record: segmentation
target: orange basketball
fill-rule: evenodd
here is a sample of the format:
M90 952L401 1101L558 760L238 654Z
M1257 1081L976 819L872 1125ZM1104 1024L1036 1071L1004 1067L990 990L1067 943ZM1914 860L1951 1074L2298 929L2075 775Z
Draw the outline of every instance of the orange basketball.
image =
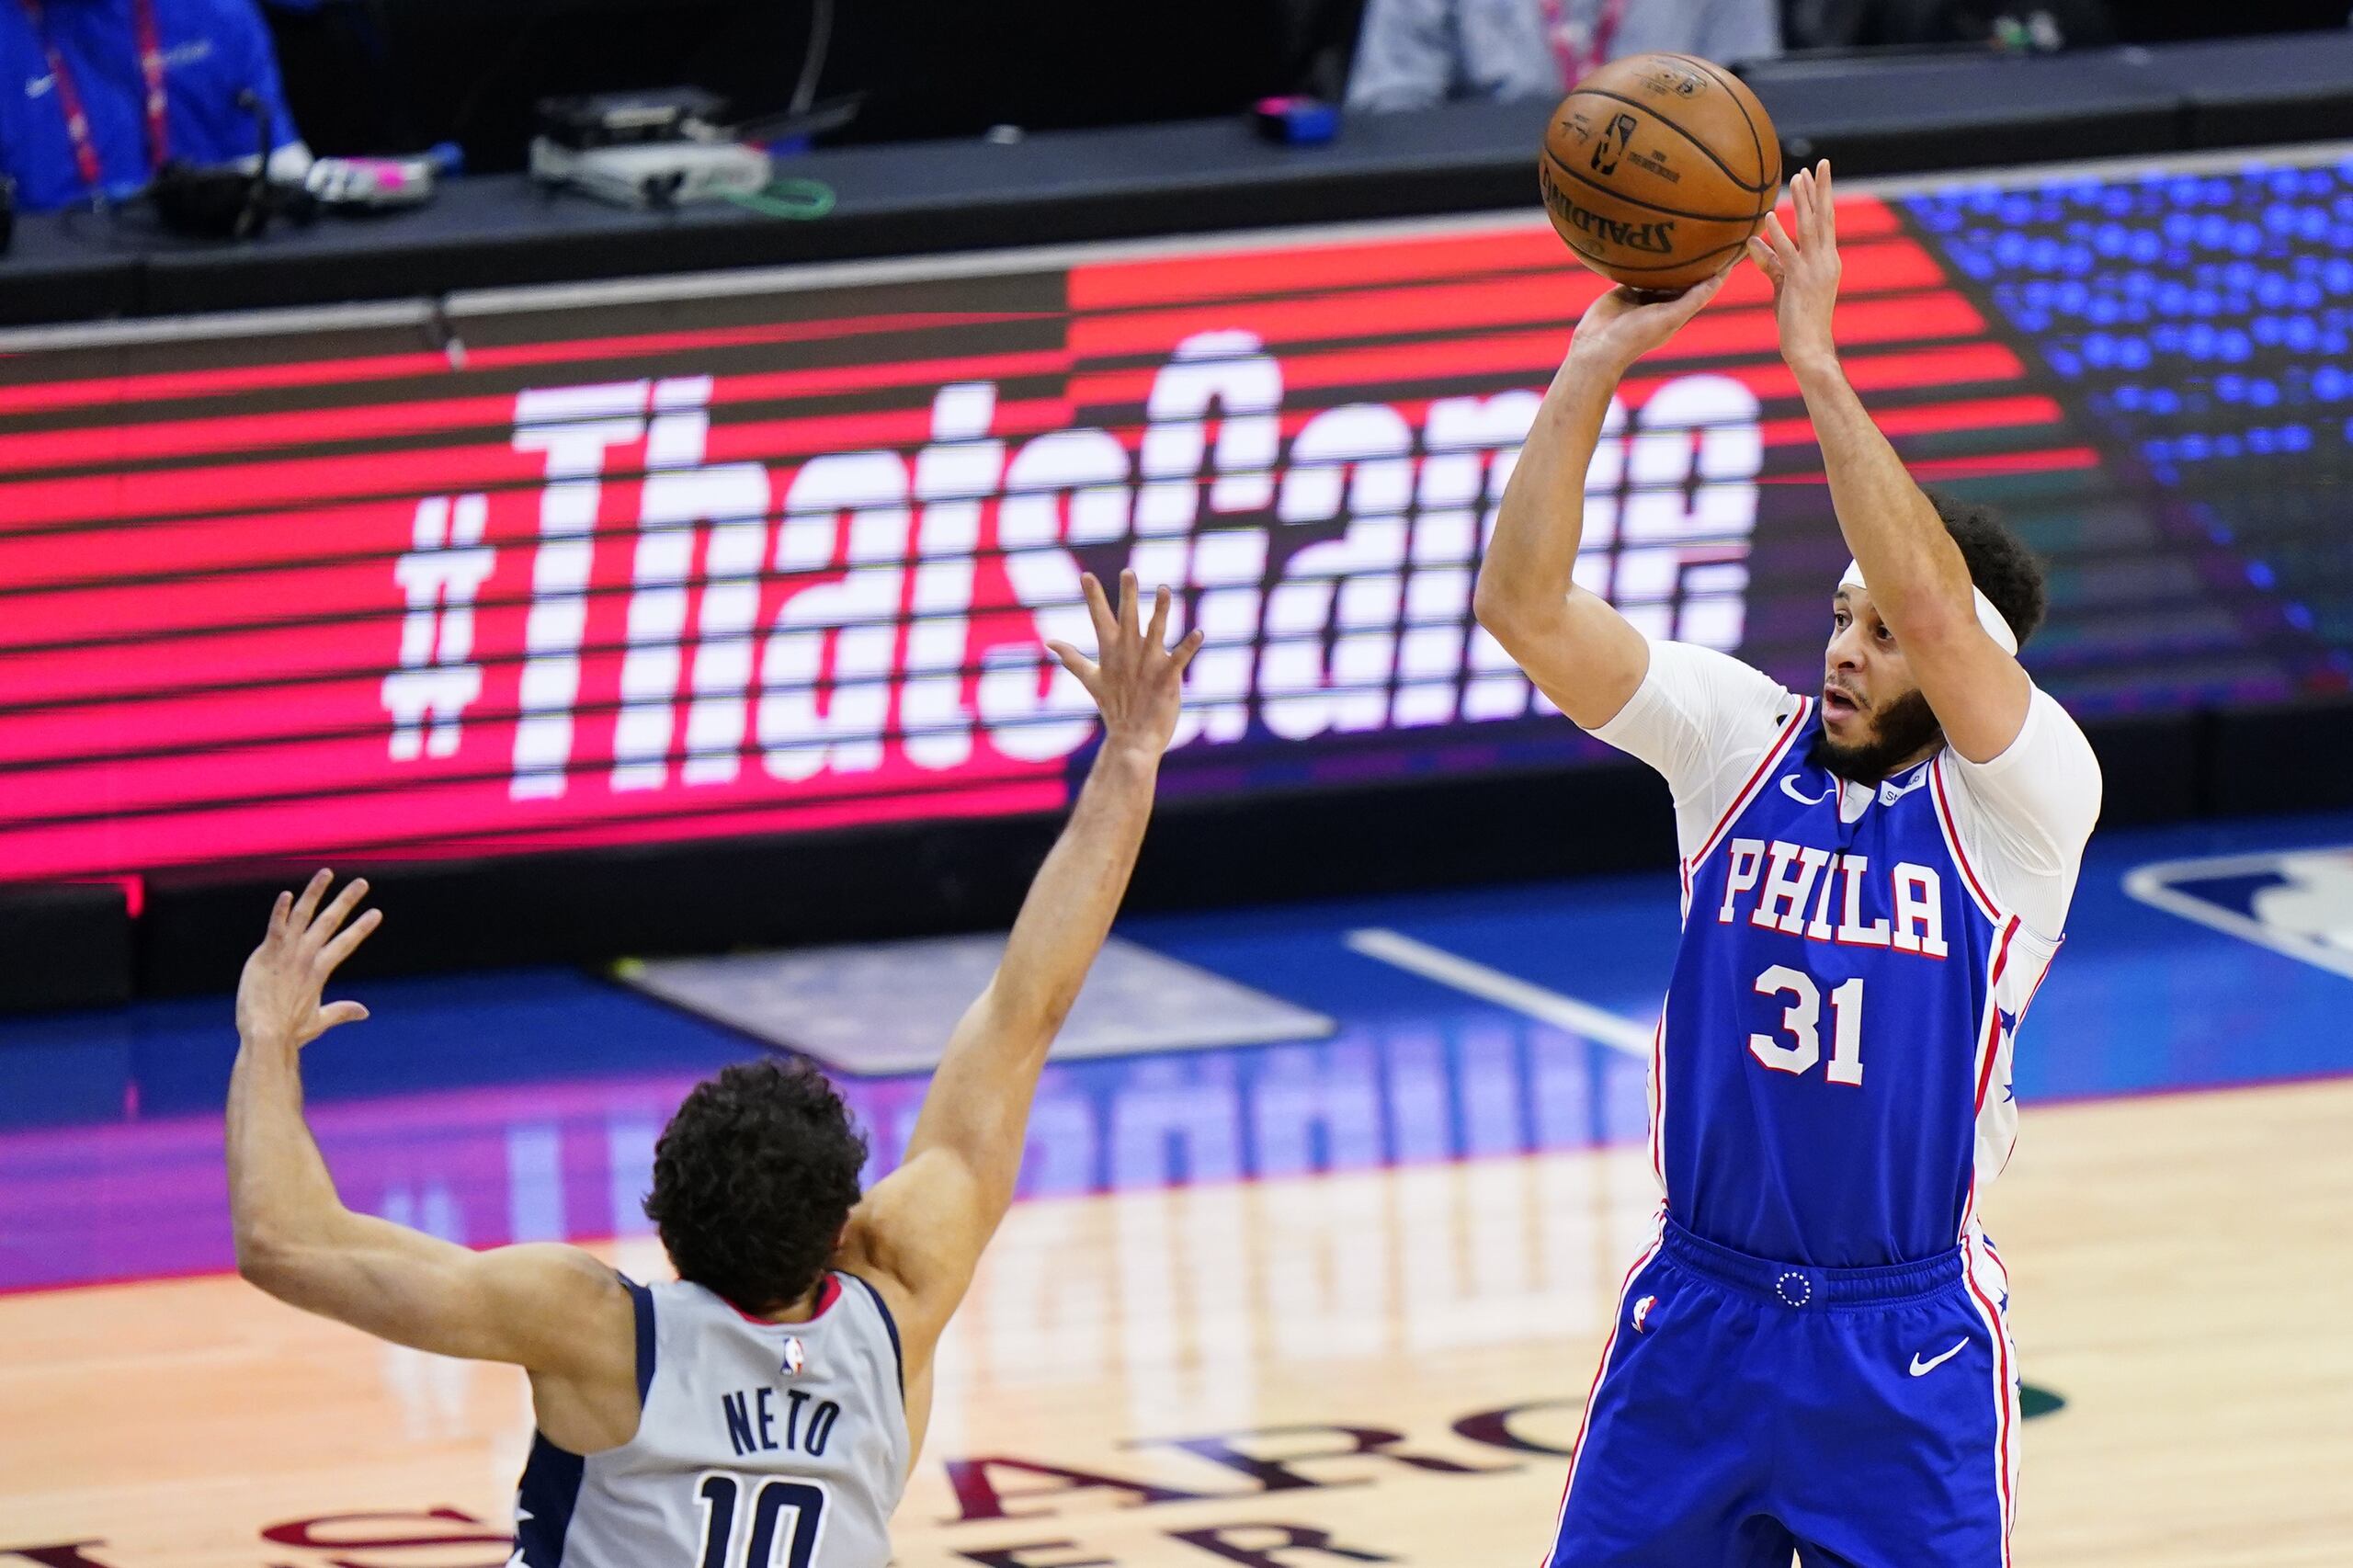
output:
M1772 122L1751 90L1726 70L1692 56L1650 52L1608 62L1582 80L1553 112L1539 160L1542 197L1552 225L1579 258L1603 276L1635 289L1672 293L1702 280L1728 263L1773 207L1780 183L1780 153Z

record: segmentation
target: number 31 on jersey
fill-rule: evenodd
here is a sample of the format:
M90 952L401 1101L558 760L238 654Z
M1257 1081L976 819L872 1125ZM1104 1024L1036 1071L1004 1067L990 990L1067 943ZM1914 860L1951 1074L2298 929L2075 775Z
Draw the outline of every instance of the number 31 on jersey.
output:
M1781 1029L1793 1043L1765 1033L1749 1034L1748 1051L1763 1066L1777 1072L1803 1075L1821 1061L1820 1017L1824 997L1813 976L1786 965L1774 965L1756 976L1753 988L1760 995L1790 998L1783 1012ZM1836 987L1828 998L1833 1019L1831 1057L1825 1073L1829 1082L1858 1086L1864 1081L1859 1042L1864 982L1859 975Z

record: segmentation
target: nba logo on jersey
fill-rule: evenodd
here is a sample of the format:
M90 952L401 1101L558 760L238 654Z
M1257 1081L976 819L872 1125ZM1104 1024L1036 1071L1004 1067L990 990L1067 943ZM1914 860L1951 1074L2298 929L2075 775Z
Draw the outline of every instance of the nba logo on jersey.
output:
M786 1377L798 1377L806 1366L806 1352L801 1340L796 1336L788 1336L782 1343L780 1372Z
M1646 1332L1646 1319L1656 1300L1655 1295L1644 1295L1634 1303L1631 1323L1635 1332L1640 1333Z

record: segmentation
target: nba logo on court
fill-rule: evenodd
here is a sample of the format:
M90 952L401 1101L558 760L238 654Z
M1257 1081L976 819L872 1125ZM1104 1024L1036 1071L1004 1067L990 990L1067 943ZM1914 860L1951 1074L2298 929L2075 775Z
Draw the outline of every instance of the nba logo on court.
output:
M1646 1332L1646 1319L1656 1300L1655 1295L1647 1295L1635 1301L1631 1317L1631 1326L1637 1334Z
M2161 862L2137 868L2125 878L2126 892L2140 901L2304 962L2353 978L2353 845L2326 848L2248 854Z
M786 1377L798 1377L806 1366L805 1348L801 1341L796 1336L789 1336L783 1341L780 1369L781 1374Z

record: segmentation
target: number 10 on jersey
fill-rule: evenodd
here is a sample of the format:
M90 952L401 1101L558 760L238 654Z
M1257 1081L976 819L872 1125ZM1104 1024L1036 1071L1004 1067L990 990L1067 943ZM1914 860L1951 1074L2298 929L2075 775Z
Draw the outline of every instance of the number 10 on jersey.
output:
M1794 1043L1787 1043L1775 1035L1751 1033L1748 1038L1749 1051L1762 1065L1778 1072L1803 1075L1821 1060L1820 1017L1824 996L1812 976L1785 965L1774 965L1756 976L1753 989L1760 995L1791 998L1784 1009L1781 1029ZM1859 1043L1864 982L1859 975L1837 986L1828 996L1833 1020L1832 1053L1825 1074L1831 1083L1859 1086L1864 1079Z
M705 1515L705 1538L699 1568L810 1568L822 1523L825 1496L820 1487L808 1482L712 1472L701 1476L697 1494ZM747 1520L738 1520L739 1500L745 1490L756 1486ZM741 1543L741 1552L730 1552L733 1543ZM778 1551L779 1533L786 1550Z

